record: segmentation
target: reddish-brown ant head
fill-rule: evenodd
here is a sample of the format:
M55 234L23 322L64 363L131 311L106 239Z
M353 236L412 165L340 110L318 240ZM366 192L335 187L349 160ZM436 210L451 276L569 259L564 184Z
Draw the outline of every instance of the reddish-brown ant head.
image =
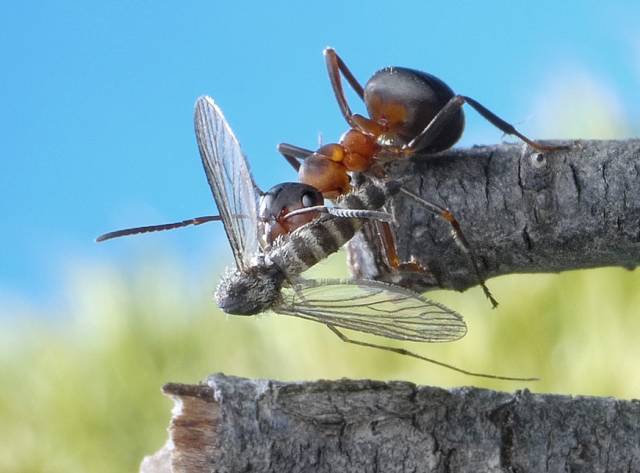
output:
M299 170L299 180L304 183L314 187L326 198L334 199L340 195L347 193L350 189L350 180L347 170L342 162L344 155L344 148L336 144L323 146L315 153L304 160Z
M287 234L320 216L320 212L309 212L284 219L287 214L295 210L322 205L324 201L322 194L312 186L300 183L283 183L275 186L261 196L259 207L259 218L261 226L260 231L267 245L271 245L279 236Z
M455 94L443 81L434 76L420 71L399 67L389 67L376 72L365 85L364 98L369 115L373 121L383 126L385 131L378 136L378 143L384 146L400 147L408 143L425 129L436 115ZM420 151L433 152L448 149L458 141L464 128L464 113L460 109L429 147Z

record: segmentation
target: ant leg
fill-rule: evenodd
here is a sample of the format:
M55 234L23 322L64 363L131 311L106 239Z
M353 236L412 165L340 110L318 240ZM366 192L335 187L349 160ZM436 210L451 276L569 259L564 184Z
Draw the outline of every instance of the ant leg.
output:
M554 146L544 145L530 139L524 135L517 131L515 127L502 119L473 99L469 97L459 95L455 95L445 105L422 131L405 146L404 151L408 153L412 153L428 147L438 136L449 121L466 102L482 116L492 124L505 133L516 136L533 148L539 151L545 152L566 149L566 146Z
M302 164L297 160L301 159L303 160L309 156L313 154L313 151L293 145L285 143L281 143L276 147L280 153L294 169L297 172Z
M344 64L333 49L327 48L324 52L326 63L328 73L333 90L340 109L346 121L352 128L356 128L357 124L353 118L353 114L347 102L342 85L340 77L340 64L345 65ZM349 76L353 77L350 72L349 71ZM345 70L349 70L345 66ZM358 87L361 89L358 83Z
M318 205L294 210L283 216L282 219L286 219L303 214L311 213L315 212L324 213L335 217L353 219L370 219L378 221L388 222L393 221L393 216L388 212L364 209L355 209L336 207L329 207L322 205Z
M439 135L443 129L455 115L465 102L463 97L456 95L449 100L440 110L423 130L407 144L404 148L405 153L412 154L422 149L427 149Z
M325 56L330 77L333 75L337 76L338 69L340 71L360 98L364 101L364 89L334 49L328 47L322 52ZM337 78L338 82L339 78ZM332 83L333 85L333 78Z
M533 148L540 152L549 151L554 151L568 148L565 146L560 146L544 145L530 139L518 131L514 126L503 120L478 102L471 98L463 95L464 100L489 122L505 133L516 136Z
M353 114L347 102L340 77L341 72L346 79L357 94L364 100L364 90L345 64L335 51L331 48L326 48L323 53L325 57L327 69L331 84L340 109L345 119L351 128L367 132L380 128L376 123L369 119L358 114Z
M389 224L380 224L376 223L375 225L377 232L378 239L381 245L386 261L392 269L397 269L400 265L400 261L395 242L394 236Z
M374 221L377 236L382 248L382 251L388 265L395 271L401 271L424 272L424 268L418 263L413 261L405 262L401 262L398 253L394 234L391 227L390 223L385 221Z
M398 354L408 356L440 366L450 369L457 372L471 376L511 381L536 381L540 378L527 378L509 377L468 371L446 363L435 360L435 359L422 356L402 348L391 347L350 339L334 326L330 324L326 326L344 342L366 347L379 349L392 352Z
M460 224L453 214L447 209L424 199L401 186L400 191L418 202L428 210L449 223L452 228L452 235L455 240L463 251L469 256L473 269L485 295L489 300L494 308L498 307L498 303L489 290L481 273L474 253L462 231Z

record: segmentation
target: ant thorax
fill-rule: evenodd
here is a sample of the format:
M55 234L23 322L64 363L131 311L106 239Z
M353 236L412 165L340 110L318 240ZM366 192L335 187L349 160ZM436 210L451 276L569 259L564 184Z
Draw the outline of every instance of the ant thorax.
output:
M387 160L404 157L407 155L406 151L407 141L397 133L393 132L386 132L377 136L376 142L380 147L379 151L376 154L376 160Z

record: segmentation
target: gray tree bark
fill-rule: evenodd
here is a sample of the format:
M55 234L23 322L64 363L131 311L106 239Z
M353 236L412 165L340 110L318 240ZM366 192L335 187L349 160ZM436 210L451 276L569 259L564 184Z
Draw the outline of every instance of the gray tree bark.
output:
M210 377L201 385L168 384L162 389L176 404L169 431L169 440L163 449L144 460L141 469L142 473L175 472L265 472L383 472L387 473L450 472L640 472L640 402L604 398L533 394L525 390L511 394L475 388L444 389L417 386L412 383L344 380L295 383L242 379L218 374Z
M524 145L514 144L456 149L437 154L399 161L388 167L389 177L408 177L406 187L425 199L448 208L456 215L486 278L510 273L551 272L606 266L636 267L640 262L640 140L561 142L570 149L545 154L539 153ZM468 258L452 240L449 225L406 196L400 195L389 204L396 218L397 247L402 260L416 259L427 271L423 273L391 272L380 252L380 244L371 226L349 244L349 260L352 273L358 277L394 282L421 291L437 288L463 290L479 283Z
M201 385L165 385L164 392L176 401L168 443L156 454L145 459L141 469L144 473L170 472L544 472L640 472L640 405L638 401L532 394L527 391L511 394L472 388L447 390L401 382L352 381L348 380L295 383L250 380L214 375ZM640 263L640 140L619 141L584 141L568 144L570 149L542 155L523 145L500 145L457 150L392 163L387 170L390 177L408 178L405 186L425 199L449 208L457 217L486 277L522 272L551 272L611 265L633 268ZM349 244L349 262L355 276L394 282L422 291L439 287L462 290L479 283L466 255L453 243L448 225L402 194L389 204L397 220L396 237L400 257L406 261L413 257L427 270L423 272L396 272L388 268L372 225Z

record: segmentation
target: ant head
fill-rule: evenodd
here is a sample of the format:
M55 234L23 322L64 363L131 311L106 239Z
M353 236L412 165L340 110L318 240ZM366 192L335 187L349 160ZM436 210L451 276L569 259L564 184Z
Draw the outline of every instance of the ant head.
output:
M338 144L324 145L315 153L304 160L299 170L299 180L304 183L312 186L322 193L324 197L334 199L338 196L349 192L350 188L350 179L343 161L344 157L344 148Z

